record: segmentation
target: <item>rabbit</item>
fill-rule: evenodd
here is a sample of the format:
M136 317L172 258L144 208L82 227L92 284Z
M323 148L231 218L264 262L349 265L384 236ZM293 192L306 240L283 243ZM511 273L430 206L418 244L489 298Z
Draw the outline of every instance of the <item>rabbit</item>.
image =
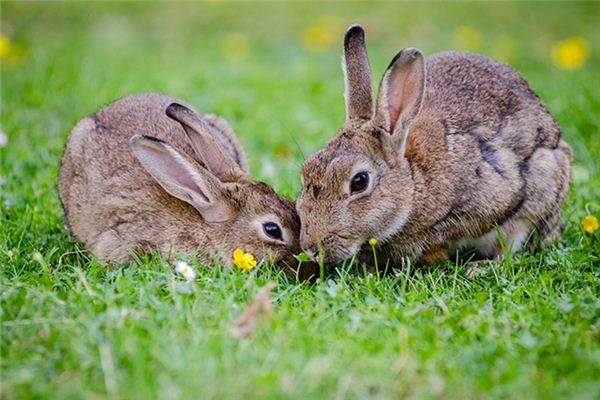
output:
M131 259L133 254L158 250L165 254L202 252L210 256L220 256L222 262L229 262L235 248L241 248L262 261L269 256L289 269L295 266L293 255L299 251L299 220L292 201L277 195L270 186L250 179L245 153L229 124L223 118L200 114L180 99L157 93L142 93L121 98L109 104L90 117L80 120L70 134L63 154L58 181L58 188L67 227L93 254L105 263L121 263Z
M362 27L354 24L345 33L343 67L345 79L345 125L326 146L305 160L301 168L302 188L296 205L301 221L300 246L312 258L330 264L338 263L356 254L363 261L372 260L372 251L366 242L376 238L379 263L400 267L407 261L425 264L445 261L457 254L470 254L482 260L495 259L511 251L549 243L560 237L560 210L569 187L572 150L562 138L560 129L538 97L523 78L506 64L480 55L453 51L435 54L427 58L416 48L404 48L392 60L381 80L377 101L374 107L370 72Z

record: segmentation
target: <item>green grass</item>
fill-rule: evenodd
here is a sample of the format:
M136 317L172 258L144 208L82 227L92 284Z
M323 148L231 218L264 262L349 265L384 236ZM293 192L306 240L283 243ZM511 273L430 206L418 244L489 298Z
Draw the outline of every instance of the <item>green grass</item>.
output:
M373 4L171 4L149 3L46 4L1 2L1 32L20 48L21 60L3 60L1 126L9 144L0 149L1 398L424 398L563 398L594 399L600 398L600 236L584 234L579 220L589 213L600 217L600 114L599 3ZM357 20L366 26L370 59L376 79L399 47L418 45L426 54L465 45L485 54L502 56L524 75L546 103L575 151L573 184L563 212L563 241L536 254L521 253L494 265L483 275L467 279L464 266L447 263L377 279L373 270L330 271L329 278L317 284L297 283L266 265L251 274L218 266L199 266L199 276L187 292L182 279L157 255L112 270L101 267L64 230L55 184L61 149L75 121L121 95L150 90L167 92L186 99L202 111L220 114L232 122L249 153L252 174L292 197L299 189L298 169L302 160L326 142L343 123L340 28L333 29L336 40L318 53L303 48L298 35L323 17L342 28ZM229 335L230 326L257 290L271 279L278 283L272 294L273 312L250 337L239 342ZM591 48L587 62L575 71L563 71L553 64L550 51L557 41L575 35L583 37ZM250 50L243 60L230 60L221 53L221 41L234 32L246 36ZM476 34L460 39L460 26L470 26Z

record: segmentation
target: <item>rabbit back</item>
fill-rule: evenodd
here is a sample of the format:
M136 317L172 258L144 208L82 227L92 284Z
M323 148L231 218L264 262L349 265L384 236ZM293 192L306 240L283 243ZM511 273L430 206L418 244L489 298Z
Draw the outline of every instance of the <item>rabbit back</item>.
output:
M80 120L69 136L62 158L58 187L65 214L65 223L73 234L102 259L120 261L128 258L131 247L143 249L154 247L158 244L178 243L183 251L188 251L198 244L193 231L207 228L193 207L170 196L141 166L131 151L129 141L135 134L143 134L163 140L200 165L181 125L165 115L165 108L172 102L185 103L174 97L156 93L144 93L121 98L109 104L91 116ZM227 123L217 117L208 116L207 120L215 127L214 136L242 167L247 170L247 162L240 144ZM182 231L181 226L190 226L189 232Z
M412 221L396 241L395 253L417 255L431 247L435 249L439 245L455 248L477 248L482 256L491 257L500 251L494 226L498 224L508 242L514 239L515 251L535 227L546 242L559 237L560 207L566 195L570 178L571 148L561 139L561 130L533 90L519 74L507 65L483 56L457 52L444 52L426 58L426 90L422 109L408 136L405 156L416 168L416 185L423 189L417 191ZM422 237L417 242L412 238L416 235Z

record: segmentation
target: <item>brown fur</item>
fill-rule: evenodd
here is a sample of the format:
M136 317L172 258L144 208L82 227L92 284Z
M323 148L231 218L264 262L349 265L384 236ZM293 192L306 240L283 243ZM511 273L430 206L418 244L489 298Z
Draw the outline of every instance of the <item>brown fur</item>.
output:
M372 88L370 70L368 66L366 50L364 44L364 33L358 24L349 28L349 31L354 31L354 34L345 35L344 48L349 57L344 57L344 61L343 67L346 91L344 96L345 100L346 115L348 119L361 118L367 118L372 113L373 105L371 100L372 96ZM351 85L348 81L349 77L353 79Z
M508 66L492 59L468 53L443 52L424 59L417 49L406 49L395 58L382 80L377 108L370 118L349 118L343 128L324 148L306 160L302 167L303 191L296 204L301 218L301 247L314 256L320 241L326 262L337 262L351 256L371 237L379 239L382 262L398 265L403 257L426 262L442 259L463 248L473 248L483 257L496 258L501 251L494 226L499 226L506 243L516 250L524 246L535 229L542 243L558 239L560 232L560 209L569 185L572 150L562 139L560 129L539 99L522 77ZM349 192L350 181L359 169L371 172L371 187L364 193L352 196ZM364 81L365 77L348 75L345 82ZM354 52L346 52L346 57L353 57ZM346 35L353 35L354 27Z
M198 251L230 261L233 250L239 247L254 254L260 261L270 255L291 265L295 264L292 255L298 252L299 221L292 201L278 196L268 185L253 181L247 175L247 163L243 149L226 121L214 116L200 115L190 110L190 118L208 130L223 151L221 159L233 160L238 178L228 182L220 180L208 172L209 168L193 149L182 125L165 114L166 107L172 102L183 103L179 100L162 94L145 93L122 98L106 106L92 116L81 120L72 131L64 150L58 185L67 223L71 232L102 260L119 263L130 258L133 251L145 252L157 249L166 254ZM169 194L140 163L132 151L132 137L138 134L148 135L161 140L138 138L143 143L175 149L204 179L215 184L214 197L219 204L218 211L227 217L222 221L209 221L192 205ZM261 231L261 221L275 221L285 232L285 241L279 242L266 239Z

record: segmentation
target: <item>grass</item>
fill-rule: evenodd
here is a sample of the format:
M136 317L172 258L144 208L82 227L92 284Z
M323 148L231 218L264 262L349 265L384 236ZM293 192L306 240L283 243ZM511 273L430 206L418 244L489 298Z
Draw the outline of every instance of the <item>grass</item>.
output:
M584 234L579 221L587 214L600 215L599 141L600 115L598 3L341 4L113 3L79 4L1 3L1 33L10 38L21 55L3 61L1 126L9 144L0 149L1 385L1 398L503 398L562 398L597 399L600 395L600 236ZM380 279L372 269L329 271L328 278L316 284L299 283L266 264L251 274L217 266L199 266L199 276L187 290L184 282L158 254L115 269L103 269L64 229L54 183L65 138L76 121L117 97L145 90L163 91L184 98L203 111L218 113L232 121L249 154L252 174L292 197L299 189L298 171L302 158L321 147L343 122L340 62L341 31L356 20L366 25L369 54L376 78L401 46L417 46L429 53L458 46L505 58L527 78L557 119L576 154L571 190L563 212L563 241L536 254L521 253L491 266L484 275L467 279L464 266L453 262L405 271ZM229 327L258 289L271 279L278 284L272 293L273 312L249 338L239 341L229 336ZM591 53L583 67L567 72L552 64L551 51L554 43L572 35L584 37ZM318 39L301 38L310 25Z

